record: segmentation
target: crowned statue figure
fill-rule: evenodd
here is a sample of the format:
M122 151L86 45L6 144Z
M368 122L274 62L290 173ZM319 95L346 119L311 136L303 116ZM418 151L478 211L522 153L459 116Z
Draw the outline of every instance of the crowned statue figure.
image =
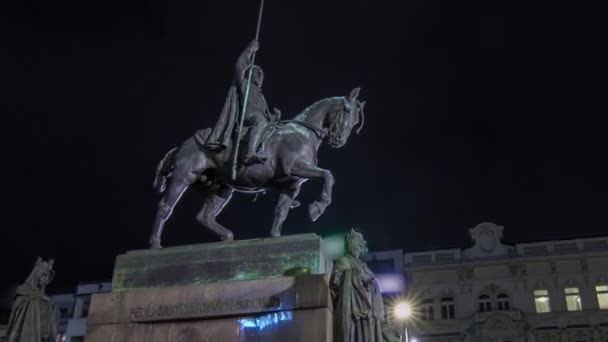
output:
M53 280L54 276L53 265L55 260L44 261L39 257L36 262L34 267L24 283L17 287L16 296L9 319L7 334L7 342L48 342L55 341L55 337L57 333L57 323L56 308L52 300L46 295L45 290L46 286Z
M379 286L373 273L364 262L360 260L361 254L365 253L367 249L363 235L353 229L346 235L345 242L346 250L344 256L337 260L333 268L330 280L331 295L334 308L334 324L333 329L335 342L397 342L400 338L398 333L387 325L385 318L384 306Z

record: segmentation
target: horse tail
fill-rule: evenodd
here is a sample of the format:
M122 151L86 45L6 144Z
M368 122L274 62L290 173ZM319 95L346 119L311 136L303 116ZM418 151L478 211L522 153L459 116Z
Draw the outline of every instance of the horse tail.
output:
M153 188L160 193L165 192L167 180L171 173L175 156L178 150L178 147L174 147L166 153L159 163L156 169L156 173L155 178L153 184Z

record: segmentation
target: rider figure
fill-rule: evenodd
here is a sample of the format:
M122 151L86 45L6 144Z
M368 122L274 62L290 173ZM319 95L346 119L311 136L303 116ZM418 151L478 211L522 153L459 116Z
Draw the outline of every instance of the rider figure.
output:
M248 165L265 161L266 157L261 155L256 154L259 143L263 133L271 117L267 104L261 89L264 75L262 70L259 66L251 64L251 58L254 52L258 50L259 44L255 39L240 56L237 61L235 71L235 83L242 108L246 93L249 68L251 68L252 75L246 111L244 114L244 126L249 127L249 139L246 153L244 159L244 164Z

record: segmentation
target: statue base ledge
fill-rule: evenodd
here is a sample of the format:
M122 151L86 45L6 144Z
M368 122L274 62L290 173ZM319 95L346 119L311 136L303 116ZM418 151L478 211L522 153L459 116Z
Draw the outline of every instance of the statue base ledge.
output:
M275 278L293 275L314 274L324 274L329 271L327 260L323 255L321 238L315 234L301 234L274 238L266 238L181 246L167 248L130 251L117 257L113 277L113 291L118 292L138 289L209 284L220 282Z

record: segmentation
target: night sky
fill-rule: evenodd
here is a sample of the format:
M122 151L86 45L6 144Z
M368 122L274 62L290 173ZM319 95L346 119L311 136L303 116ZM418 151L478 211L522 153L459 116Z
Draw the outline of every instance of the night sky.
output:
M505 241L516 242L607 234L606 92L607 61L604 11L577 2L408 0L390 1L339 0L323 1L267 1L257 61L265 70L264 92L271 107L279 107L287 119L320 98L347 95L353 87L362 86L361 98L367 101L365 128L341 149L321 148L319 165L332 170L336 179L333 203L317 223L308 222L306 205L292 211L283 228L284 234L316 232L326 236L356 226L365 233L371 250L403 248L408 251L469 246L468 229L485 220L505 225ZM3 267L0 285L23 281L37 256L56 258L57 279L51 287L59 288L83 281L110 279L115 256L128 250L146 247L159 196L151 188L156 165L165 152L199 129L213 125L224 102L237 56L254 36L257 1L107 0L4 1L0 7L0 110L2 114L2 232L0 254ZM268 236L275 197L269 193L253 203L251 195L236 195L217 220L233 229L238 239ZM164 246L216 241L216 236L193 220L202 202L199 194L188 193L165 229ZM320 195L320 184L308 182L299 199L306 204Z

